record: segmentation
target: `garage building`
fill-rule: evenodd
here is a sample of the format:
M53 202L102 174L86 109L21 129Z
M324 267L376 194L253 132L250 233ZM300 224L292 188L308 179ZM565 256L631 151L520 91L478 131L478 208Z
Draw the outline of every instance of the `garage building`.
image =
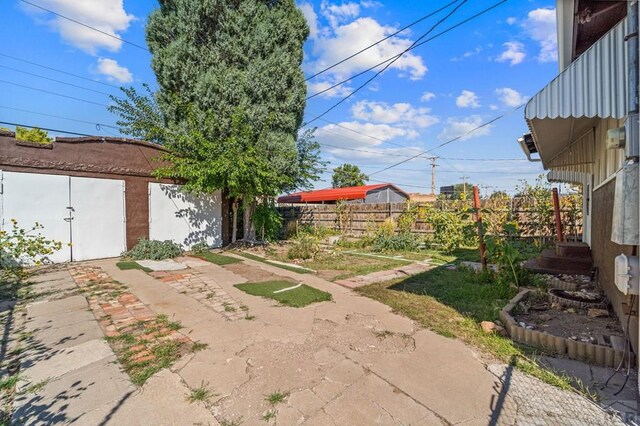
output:
M141 237L157 240L172 240L187 249L197 242L206 241L211 247L219 247L226 241L227 227L223 223L228 211L222 191L206 196L196 196L181 192L179 183L169 180L159 180L152 176L152 171L163 163L157 161L164 153L163 146L138 140L99 137L57 138L50 144L40 144L15 140L14 132L0 131L0 230L10 230L12 218L16 220L21 228L31 228L36 221L43 226L41 233L46 237L63 243L63 248L50 257L54 262L77 261L119 256L125 250L132 248Z

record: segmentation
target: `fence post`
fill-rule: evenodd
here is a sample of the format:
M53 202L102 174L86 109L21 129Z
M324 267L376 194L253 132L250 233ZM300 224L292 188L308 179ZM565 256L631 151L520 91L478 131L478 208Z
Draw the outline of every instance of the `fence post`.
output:
M552 195L554 208L554 212L556 229L557 241L562 242L564 241L563 234L561 214L560 209L560 205L558 193L558 189L553 187L552 191Z
M481 207L478 188L477 185L473 185L474 208L476 216L476 220L478 227L479 244L479 248L482 266L483 270L487 270L487 263L485 249L484 236L483 234L481 213L480 211Z

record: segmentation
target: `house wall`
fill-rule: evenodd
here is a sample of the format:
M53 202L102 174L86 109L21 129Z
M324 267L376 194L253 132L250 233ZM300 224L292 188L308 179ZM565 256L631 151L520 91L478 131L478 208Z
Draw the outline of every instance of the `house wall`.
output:
M608 149L606 145L606 136L609 129L620 127L625 123L621 120L611 119L604 119L599 122L595 129L595 153L594 157L595 161L593 165L594 183L595 188L604 183L609 178L614 175L620 169L624 162L625 156L624 149Z
M614 281L614 258L621 253L629 255L634 254L634 247L617 245L611 241L615 180L614 178L594 191L593 197L592 241L591 246L594 263L598 270L598 280L610 301L615 312L621 322L626 325L627 317L623 311L623 303L630 303L630 296L625 296L617 290ZM638 343L638 317L632 317L630 323L630 333L632 345L637 354L639 350ZM634 308L638 309L637 297Z

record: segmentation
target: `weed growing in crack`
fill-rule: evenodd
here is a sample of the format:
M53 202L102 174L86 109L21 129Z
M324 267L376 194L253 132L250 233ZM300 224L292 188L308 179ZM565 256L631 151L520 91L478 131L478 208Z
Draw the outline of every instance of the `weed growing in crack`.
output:
M287 391L282 391L278 390L268 395L266 395L265 400L266 401L273 406L274 406L285 401L285 399L291 394Z
M247 313L245 316L245 320L252 321L256 319L256 316L252 315L251 315Z
M208 348L208 344L199 342L194 342L192 346L191 347L191 352L193 353L198 352L207 348Z
M243 304L239 306L240 310L247 312L249 309L249 307Z
M208 388L209 384L202 381L200 387L191 390L191 394L187 396L187 402L193 403L199 401L206 403L212 397L216 395Z
M263 414L263 420L267 423L276 418L276 414L277 414L275 410L270 410Z
M220 426L240 426L242 423L242 416L241 416L238 418L233 420L225 419L219 419Z
M8 391L14 388L19 380L21 376L19 374L15 374L13 375L5 378L1 380L0 381L0 390L4 391Z
M49 383L51 379L47 377L47 379L42 380L33 384L31 384L26 388L20 392L21 395L26 394L37 394Z

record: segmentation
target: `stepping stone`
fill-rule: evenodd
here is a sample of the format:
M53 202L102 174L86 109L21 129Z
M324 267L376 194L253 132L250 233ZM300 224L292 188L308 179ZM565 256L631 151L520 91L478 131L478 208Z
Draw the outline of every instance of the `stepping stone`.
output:
M172 259L168 259L166 260L157 261L155 260L146 260L136 261L136 263L153 271L169 271L182 270L188 267L183 263L178 262Z

